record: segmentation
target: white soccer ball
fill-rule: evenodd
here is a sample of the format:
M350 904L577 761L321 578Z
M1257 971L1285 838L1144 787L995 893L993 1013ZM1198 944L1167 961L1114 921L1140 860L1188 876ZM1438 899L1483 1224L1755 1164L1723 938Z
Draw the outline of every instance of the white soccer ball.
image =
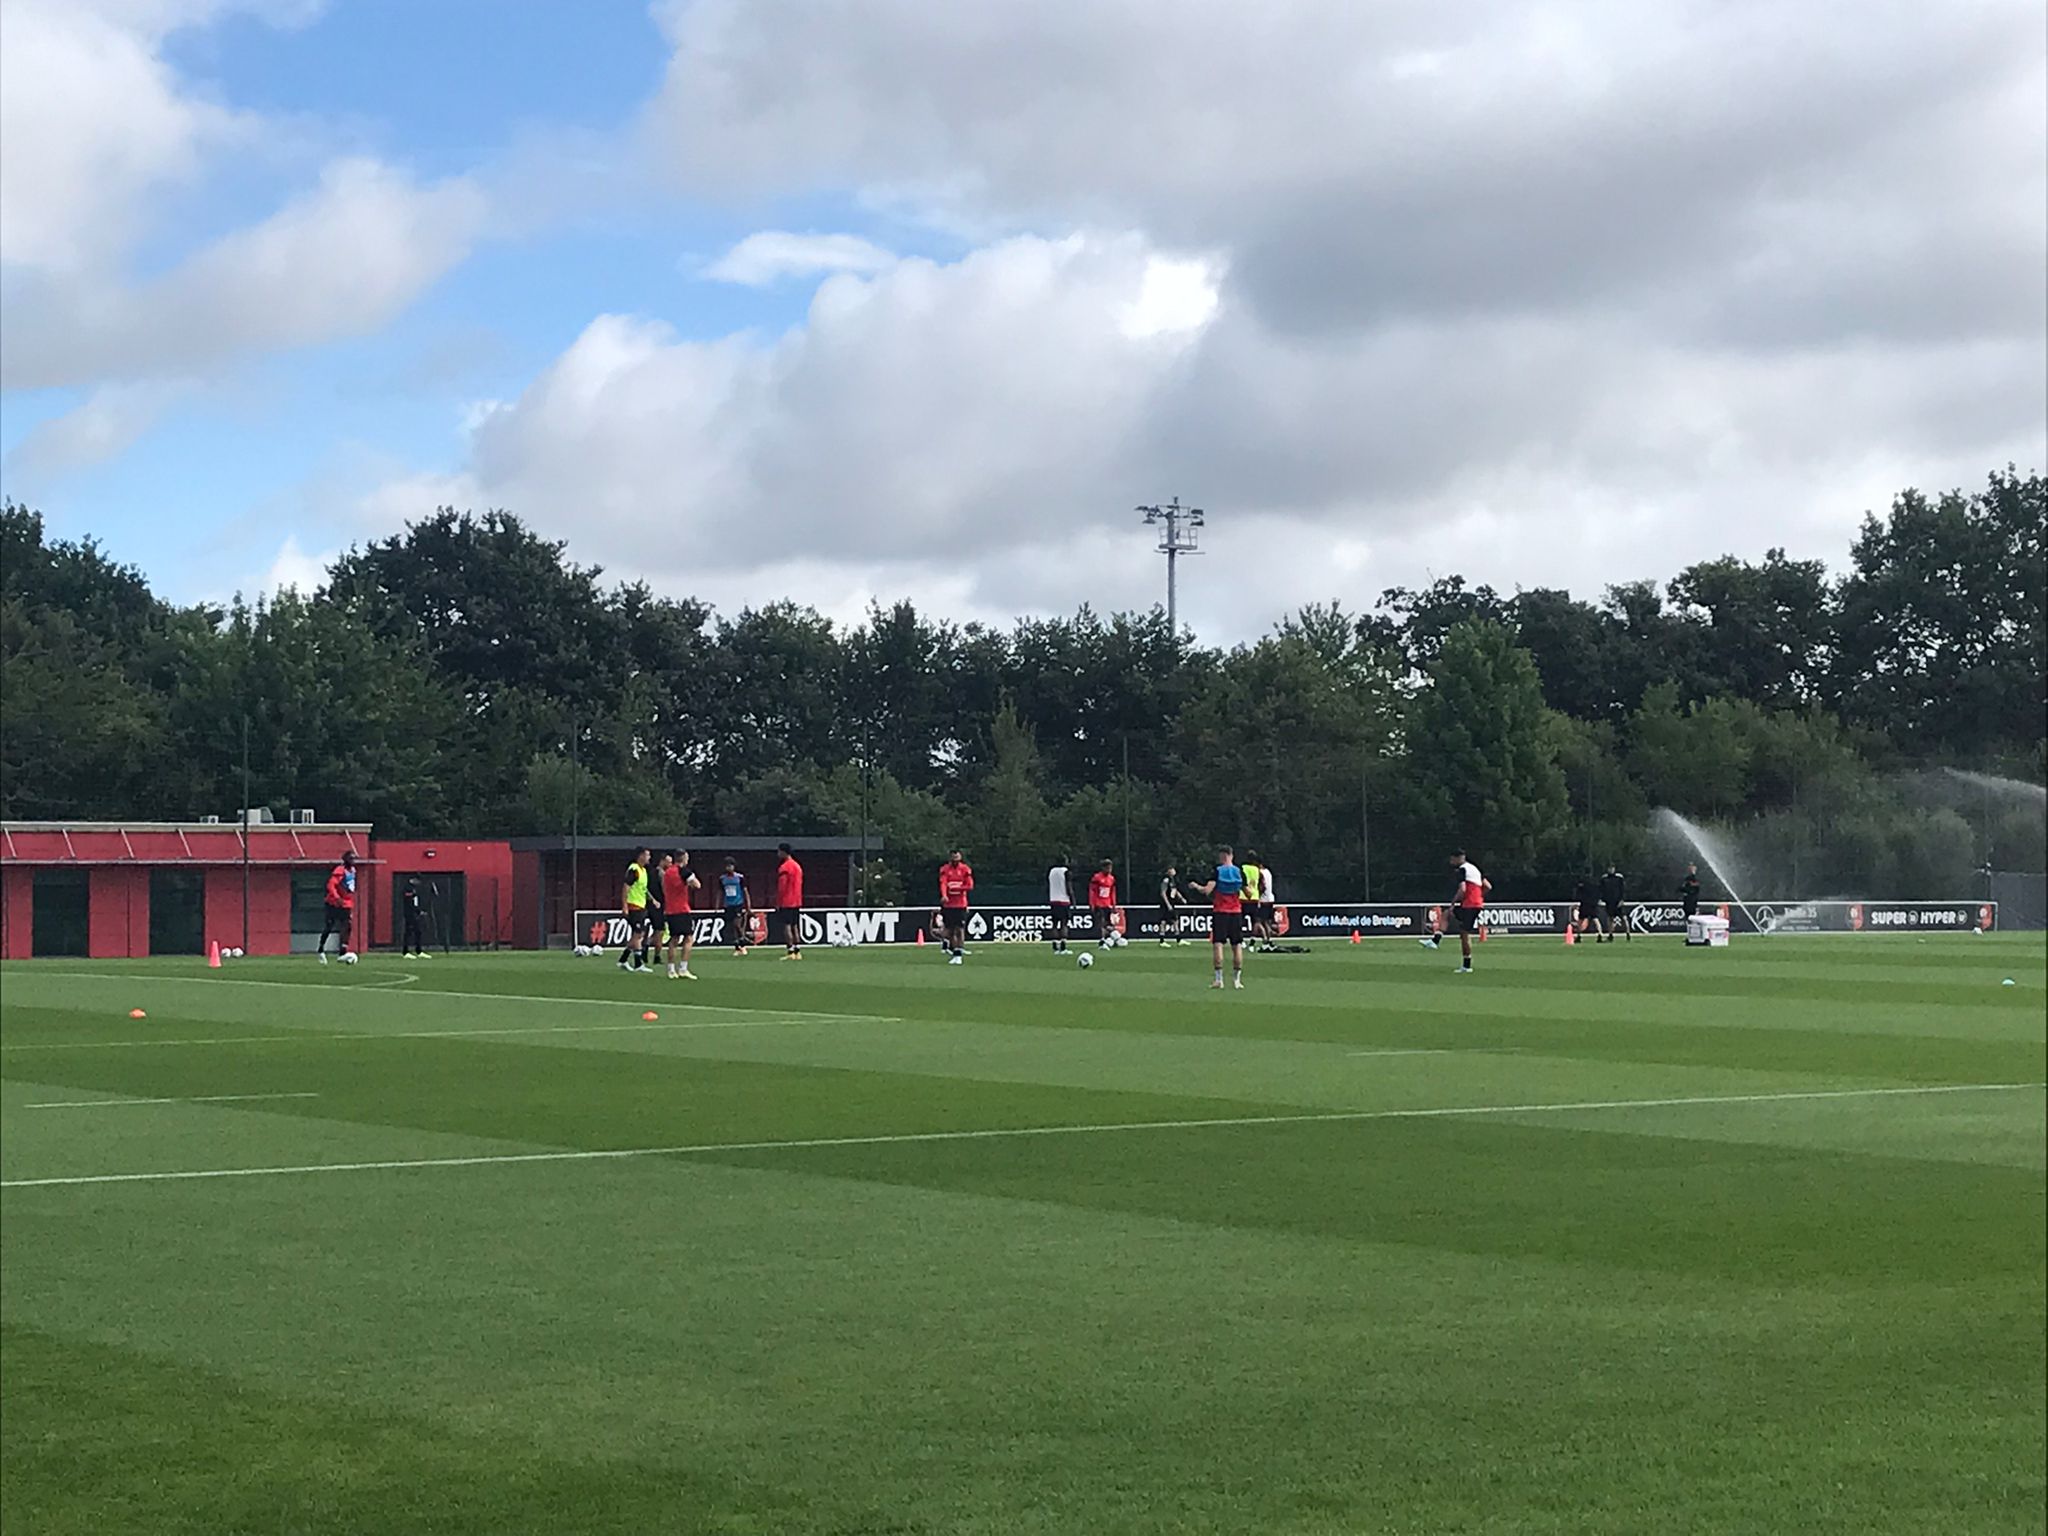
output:
M1084 952L1079 954L1077 963L1081 969L1091 968L1094 962L1091 954Z
M358 963L358 957L355 952L350 951L342 954L341 959L342 963L352 965Z
M588 954L593 957L603 957L605 953L605 948L601 945L594 945L589 948Z
M574 954L578 957L587 957L589 953L589 946L579 943L574 946Z

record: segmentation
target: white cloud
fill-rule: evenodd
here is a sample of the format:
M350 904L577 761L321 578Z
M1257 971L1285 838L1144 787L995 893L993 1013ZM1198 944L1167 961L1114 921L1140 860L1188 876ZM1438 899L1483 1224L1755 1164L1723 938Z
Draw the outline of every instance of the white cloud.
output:
M190 391L183 382L168 381L128 385L106 385L94 390L76 408L34 426L7 455L5 463L9 476L29 494L56 478L118 457L155 426L167 409Z
M890 252L861 237L845 234L797 234L780 231L763 231L748 235L702 272L709 279L749 286L768 286L784 279L838 272L870 274L884 270L896 260Z
M75 0L10 0L0 21L0 261L47 271L101 266L119 253L135 232L147 194L196 175L205 154L229 140L242 124L232 112L188 94L156 52L157 31L135 27L134 18Z
M310 594L325 583L328 568L339 555L339 550L330 550L317 554L309 554L301 548L296 536L287 536L260 585L261 594L268 595L291 589Z
M8 343L0 359L0 384L19 389L201 372L244 357L373 331L386 323L467 253L483 227L485 204L473 185L458 179L423 185L377 160L346 159L328 165L318 186L256 225L232 232L161 277L135 286L62 278L20 283L9 297Z

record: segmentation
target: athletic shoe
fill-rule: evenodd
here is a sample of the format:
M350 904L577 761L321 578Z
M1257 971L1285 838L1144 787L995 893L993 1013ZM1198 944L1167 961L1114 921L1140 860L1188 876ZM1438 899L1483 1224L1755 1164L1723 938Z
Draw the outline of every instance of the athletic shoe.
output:
M681 969L676 973L677 979L695 980L699 978L686 967Z
M1220 977L1212 979L1211 985L1211 989L1223 989L1225 984L1222 979Z
M324 966L328 963L328 958L323 950L318 953L318 962Z
M1461 975L1466 975L1473 974L1473 968L1468 965L1462 965L1454 969L1454 974Z
M1233 989L1238 990L1242 990L1246 987L1240 975L1233 978Z
M1436 938L1432 937L1422 939L1418 941L1423 947L1427 947L1433 949L1440 947L1440 941Z
M949 965L959 965L963 964L963 957L957 954L950 957L948 961Z

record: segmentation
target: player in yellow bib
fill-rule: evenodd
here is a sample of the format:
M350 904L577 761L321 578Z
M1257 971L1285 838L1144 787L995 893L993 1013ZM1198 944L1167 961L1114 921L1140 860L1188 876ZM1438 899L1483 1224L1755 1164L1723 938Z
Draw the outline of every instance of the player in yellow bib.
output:
M1241 868L1244 875L1243 903L1251 942L1255 945L1264 940L1269 942L1264 889L1264 871L1256 851L1248 851Z
M627 868L622 895L622 913L627 929L627 938L618 964L622 970L647 969L646 950L651 931L647 913L651 851L643 848Z

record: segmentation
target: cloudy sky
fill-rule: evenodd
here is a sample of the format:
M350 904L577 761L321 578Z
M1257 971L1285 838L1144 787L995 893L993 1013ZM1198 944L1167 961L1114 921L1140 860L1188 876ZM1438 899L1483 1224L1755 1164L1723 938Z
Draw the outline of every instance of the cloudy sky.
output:
M2048 462L2048 37L2035 0L1131 0L0 0L0 479L66 537L93 533L181 600L317 578L323 557L444 504L510 508L590 562L731 608L789 595L842 618L900 594L961 619L1157 602L1164 574L1131 507L1177 495L1208 509L1207 556L1184 567L1183 614L1208 640L1248 639L1290 608L1457 571L1506 589L1666 576L1691 559L1780 545L1839 564L1861 513L1903 485L1976 484L1992 466Z

